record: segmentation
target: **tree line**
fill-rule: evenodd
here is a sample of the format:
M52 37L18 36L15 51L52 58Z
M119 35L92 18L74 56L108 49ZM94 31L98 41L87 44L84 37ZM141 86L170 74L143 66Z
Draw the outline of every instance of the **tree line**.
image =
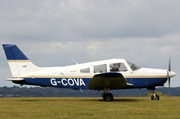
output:
M83 93L79 90L68 89L64 88L58 88L48 87L44 88L40 87L33 87L27 88L29 87L19 87L17 86L9 87L3 86L5 87L0 87L0 96L1 98L6 97L101 97L102 93L102 91L87 90L83 90ZM115 97L144 97L148 95L149 90L145 89L124 89L122 90L111 90L111 94L112 92ZM170 91L170 95L173 96L180 96L180 87L175 87L177 88L171 88ZM160 92L164 95L169 95L169 88L165 87L161 87L163 88L158 88L157 87L156 92Z

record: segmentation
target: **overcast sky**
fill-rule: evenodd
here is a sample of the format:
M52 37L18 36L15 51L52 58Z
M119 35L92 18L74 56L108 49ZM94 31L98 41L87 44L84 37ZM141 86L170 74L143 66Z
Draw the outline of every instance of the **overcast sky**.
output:
M69 55L75 59L79 63L115 58L120 58L127 59L143 67L151 68L168 69L169 56L171 55L172 70L178 74L171 79L171 87L180 87L180 67L179 63L180 57L180 0L25 0L0 0L0 42L1 44L5 43L16 44L35 65L46 67L49 66L63 66L75 64L68 56ZM11 75L3 49L0 49L0 86L12 86L17 84L3 80L10 77Z

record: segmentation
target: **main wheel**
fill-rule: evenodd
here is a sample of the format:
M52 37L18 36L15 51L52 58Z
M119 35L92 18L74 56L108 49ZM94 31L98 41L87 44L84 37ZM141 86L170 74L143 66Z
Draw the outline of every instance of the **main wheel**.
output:
M105 93L103 97L103 100L106 101L113 101L113 95L110 93Z
M159 100L159 96L156 94L151 96L151 100Z

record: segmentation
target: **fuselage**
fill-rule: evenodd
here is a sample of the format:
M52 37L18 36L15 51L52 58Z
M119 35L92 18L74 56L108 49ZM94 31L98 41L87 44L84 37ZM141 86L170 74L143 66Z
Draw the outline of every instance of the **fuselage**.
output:
M134 86L129 88L145 88L157 86L163 86L164 84L167 80L167 70L159 69L157 69L143 68L135 64L123 59L111 59L109 60L105 60L74 65L61 67L46 67L42 68L38 67L37 68L34 72L26 73L24 73L20 75L14 75L13 78L22 78L25 80L19 81L14 81L14 83L33 85L45 86L52 87L71 88L76 89L89 89L88 82L92 79L94 75L107 72L117 72L122 74L127 81L127 83L131 84ZM175 73L171 71L169 76L171 77L175 75ZM112 69L116 66L116 64L120 65L116 70ZM23 69L28 68L26 67L22 67ZM25 66L24 64L21 65Z

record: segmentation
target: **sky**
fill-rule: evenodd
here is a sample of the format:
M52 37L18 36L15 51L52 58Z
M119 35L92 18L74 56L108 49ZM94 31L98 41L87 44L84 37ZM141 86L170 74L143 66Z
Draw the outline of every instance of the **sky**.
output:
M78 63L82 63L115 58L120 58L129 60L143 67L149 68L168 69L169 57L171 57L171 69L178 74L171 79L171 87L180 87L180 69L179 65L180 53L180 13L179 0L133 0L25 0L0 0L0 44L16 44L35 65L43 67L54 66L63 66L75 64L68 56L69 55L75 59ZM0 86L6 86L10 87L16 85L9 81L4 81L5 78L11 77L11 73L3 50L1 47L0 54Z

